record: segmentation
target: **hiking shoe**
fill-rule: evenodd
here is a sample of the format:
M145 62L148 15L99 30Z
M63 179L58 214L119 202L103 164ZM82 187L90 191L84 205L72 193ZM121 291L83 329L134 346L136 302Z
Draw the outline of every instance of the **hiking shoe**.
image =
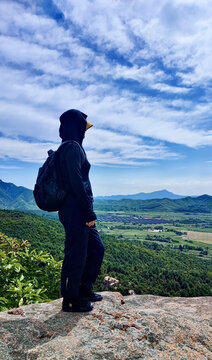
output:
M90 302L85 300L78 297L78 298L71 299L69 300L63 299L62 306L62 311L67 312L87 312L92 310L93 308L93 304Z
M103 299L102 295L95 293L90 289L86 289L85 287L80 286L79 291L79 295L82 300L95 302L97 301L101 301Z

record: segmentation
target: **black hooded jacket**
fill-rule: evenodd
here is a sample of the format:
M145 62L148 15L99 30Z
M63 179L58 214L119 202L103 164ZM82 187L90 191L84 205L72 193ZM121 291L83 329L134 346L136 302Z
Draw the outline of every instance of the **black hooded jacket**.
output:
M88 161L84 150L82 146L82 143L86 129L87 122L86 121L87 115L77 110L73 109L67 111L61 115L60 120L61 124L59 130L59 134L62 139L62 144L64 144L60 152L60 166L63 180L64 178L64 186L68 193L64 206L68 207L71 206L77 202L81 209L85 222L89 222L95 220L96 216L93 210L93 197L92 190L89 178L90 163Z

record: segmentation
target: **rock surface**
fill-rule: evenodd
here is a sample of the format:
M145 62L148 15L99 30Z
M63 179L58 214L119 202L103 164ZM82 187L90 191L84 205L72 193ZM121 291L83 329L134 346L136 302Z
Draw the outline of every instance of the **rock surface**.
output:
M212 297L182 298L173 298L148 295L131 295L123 297L119 292L100 292L103 296L103 301L94 303L94 309L87 313L65 313L61 311L61 299L56 300L49 303L33 304L21 307L19 311L13 314L6 312L0 312L0 359L8 360L15 359L64 360L93 360L160 359L179 359L183 360L190 359L212 359Z

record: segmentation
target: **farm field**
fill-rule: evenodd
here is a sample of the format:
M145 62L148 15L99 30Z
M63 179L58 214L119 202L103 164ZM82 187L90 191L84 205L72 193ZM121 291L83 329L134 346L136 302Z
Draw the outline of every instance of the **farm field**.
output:
M179 251L209 260L212 260L212 214L184 214L151 212L114 212L116 211L106 212L98 213L98 228L102 234L115 237L119 240L130 241L141 244L147 248L158 250L165 248L170 250Z
M141 245L150 250L171 250L202 258L205 260L212 260L212 243L211 239L212 233L212 214L206 213L196 213L198 214L178 212L144 211L97 210L97 227L101 234L107 236L109 240L110 238ZM2 225L2 231L11 236L17 236L17 230L9 231L10 227L10 220L1 220L5 222ZM49 234L45 231L42 236L46 238L46 247L50 250L52 246L49 240ZM46 213L45 217L58 220L58 213ZM18 237L24 238L26 231L26 225L24 230L19 228ZM63 235L60 233L61 241L61 252L63 245ZM54 226L60 227L57 220Z
M212 233L201 232L195 231L189 231L188 230L186 239L188 240L192 240L202 242L208 244L212 244Z
M98 218L111 217L117 216L121 218L128 216L139 218L157 219L166 220L166 222L178 227L182 227L183 228L185 224L187 228L195 231L208 232L212 232L212 214L206 214L200 213L194 214L171 212L165 212L157 211L153 212L141 211L143 212L137 211L100 211L96 211Z

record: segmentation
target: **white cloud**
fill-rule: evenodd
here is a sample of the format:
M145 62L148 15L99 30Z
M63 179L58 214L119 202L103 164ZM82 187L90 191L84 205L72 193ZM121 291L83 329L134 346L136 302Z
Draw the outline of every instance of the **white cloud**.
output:
M152 88L158 90L162 92L167 92L172 93L179 94L183 93L182 94L189 92L190 89L188 88L182 87L172 86L162 83L156 83L158 84L154 84L153 83Z
M103 166L107 166L111 167L116 166L136 166L149 165L153 163L148 162L131 160L118 155L116 155L111 151L107 151L103 153L91 150L88 150L87 152L89 160L92 164L93 165Z
M116 132L124 131L134 136L146 136L158 140L168 141L193 147L210 144L212 143L212 135L207 131L198 126L204 123L212 112L212 108L210 104L194 104L192 110L188 109L188 103L179 100L173 101L162 100L158 98L154 99L144 96L137 96L132 99L132 94L126 91L116 93L116 90L107 85L99 86L99 84L95 84L82 88L69 84L65 84L50 86L44 76L38 77L34 77L26 71L14 70L10 70L4 67L2 70L2 76L0 80L0 86L5 89L3 96L5 99L0 101L0 112L1 120L0 129L6 136L17 136L17 135L34 137L40 140L58 141L58 131L59 123L58 119L61 113L69 108L78 108L85 112L93 120L95 125L103 129L107 127ZM181 106L180 110L172 107L174 106Z
M71 20L79 26L84 36L90 37L92 41L105 48L115 49L129 59L152 59L156 57L162 60L165 66L177 67L181 69L190 68L188 74L178 73L184 83L191 85L197 83L203 84L211 78L212 70L211 40L212 32L211 24L212 18L212 4L210 0L196 1L162 0L159 2L156 0L147 1L139 0L125 1L117 0L113 2L109 2L97 0L92 1L84 0L63 1L55 0L56 5L63 11L66 18ZM137 36L137 42L133 37Z
M184 144L191 147L194 147L202 145L212 144L212 136L208 131L199 129L198 124L199 118L206 116L208 117L208 107L195 109L192 111L175 110L166 106L166 103L158 99L154 100L147 97L138 97L137 100L132 101L129 97L127 102L125 96L119 97L121 96L104 96L104 103L92 103L92 113L94 119L100 127L104 128L105 125L116 131L124 131L130 134L145 136L159 140L169 141L173 143Z
M109 50L115 48L124 54L130 51L134 46L128 34L127 28L121 16L117 16L117 10L119 10L121 3L123 8L123 1L117 0L113 2L106 2L99 0L91 2L84 0L80 1L80 4L77 0L69 1L63 1L63 2L56 0L55 2L59 8L63 11L66 18L72 21L79 26L80 26L84 36L90 38L99 45Z
M90 154L98 164L127 164L135 165L143 159L172 159L180 157L161 143L164 141L194 147L212 144L212 135L207 129L212 113L212 105L206 102L201 104L182 98L198 83L211 78L211 31L209 24L212 10L209 2L205 0L200 3L189 1L174 0L170 2L162 0L156 4L156 0L136 1L117 0L112 2L81 0L71 1L54 1L63 11L67 20L71 19L79 28L80 36L73 32L71 26L65 29L55 21L43 15L36 15L35 9L11 2L1 2L0 7L2 18L0 27L3 34L1 38L2 61L0 85L2 92L0 107L1 124L0 131L8 137L25 136L52 143L60 141L58 137L59 115L69 108L78 108L89 115L95 126L86 140ZM142 96L126 87L122 89L115 86L113 80L137 80L144 89L155 89L162 93L175 94L174 100L161 97L154 98L149 95ZM118 50L131 65L127 66L92 50L94 43L106 51L111 49ZM32 154L28 143L17 140L17 148L29 149L29 154L17 153L25 161L37 161L42 158L36 144ZM167 65L171 67L188 87L170 84L173 76L168 70ZM4 143L4 153L13 158L15 144L6 139L8 146ZM90 41L90 48L80 42L81 37ZM163 64L163 71L157 65L156 56ZM144 137L154 139L154 144L150 144ZM184 68L191 66L187 73L183 72ZM13 69L11 63L16 65L20 70ZM48 145L42 144L44 150Z
M54 76L67 77L77 77L77 72L72 72L73 68L72 66L70 69L69 65L70 61L66 58L61 56L60 52L56 50L50 49L41 45L31 43L11 37L5 36L0 36L0 47L2 59L6 62L10 62L24 66L31 64L35 70L41 70L45 73L53 74Z
M87 47L83 46L77 38L73 36L70 29L65 30L62 26L59 26L55 21L44 16L33 14L31 9L24 8L24 6L13 3L8 3L3 1L0 5L0 12L3 14L0 25L2 32L0 47L2 61L9 62L27 67L30 63L35 70L43 71L46 74L53 75L52 81L57 77L61 77L64 84L64 76L66 79L87 80L92 80L93 76L92 72L87 71L87 62L95 61L95 53ZM99 64L99 57L96 63Z
M178 154L171 152L164 145L158 144L157 145L153 144L150 145L145 143L141 138L135 136L131 136L124 134L119 134L108 130L98 129L93 128L93 129L87 132L84 143L89 149L95 150L99 152L104 152L104 154L110 150L110 156L108 156L108 160L112 162L115 156L116 158L119 153L119 161L123 160L127 163L131 160L135 164L139 165L141 160L148 159L155 160L160 159L164 159L179 158ZM139 162L136 163L135 160L139 160Z
M17 139L3 138L1 136L0 141L0 158L5 160L6 159L15 159L26 162L40 163L44 161L47 157L47 152L50 148L55 149L58 147L54 144L50 143L33 143Z
M1 116L0 130L4 135L9 136L15 136L19 135L22 136L33 137L39 140L51 140L56 139L58 132L58 120L53 118L50 113L48 113L44 110L40 110L37 108L24 103L14 102L0 101L0 118Z
M181 86L177 86L169 85L163 82L171 78L170 74L169 76L163 71L155 69L152 64L142 66L140 67L136 65L132 66L134 67L129 67L121 65L117 65L117 66L107 70L107 74L111 74L114 79L124 79L128 80L128 79L137 81L149 88L158 90L162 92L172 93L177 94L186 93L190 91L190 88L186 88ZM105 74L105 69L104 72Z
M164 145L146 145L138 138L126 135L120 135L107 130L94 129L90 134L91 136L86 135L85 144L89 159L93 164L102 166L125 165L129 166L133 165L137 166L150 164L149 160L178 158L178 155L169 151ZM55 151L60 143L44 142L34 142L12 138L0 137L0 158L5 160L8 159L14 159L26 162L42 163L47 157L47 151L51 148ZM126 143L128 144L127 151L126 148Z
M160 81L169 78L163 71L154 69L152 65L151 64L144 66L140 67L136 65L132 67L123 66L121 65L117 65L113 70L113 75L114 79L120 79L118 78L137 80L135 81L141 82L145 82L145 84L151 85L151 84L156 81Z
M182 70L188 69L187 73L177 72L185 84L192 85L199 83L204 86L206 81L210 80L212 72L211 49L211 41L212 31L211 27L212 13L212 3L209 1L203 1L199 2L193 1L181 1L176 0L172 1L159 1L158 6L152 7L152 12L150 18L136 16L130 20L130 23L133 33L145 42L144 56L146 52L150 58L157 56L163 61L164 65L178 68Z
M0 169L5 170L9 170L20 169L23 167L17 166L4 165L0 165Z

